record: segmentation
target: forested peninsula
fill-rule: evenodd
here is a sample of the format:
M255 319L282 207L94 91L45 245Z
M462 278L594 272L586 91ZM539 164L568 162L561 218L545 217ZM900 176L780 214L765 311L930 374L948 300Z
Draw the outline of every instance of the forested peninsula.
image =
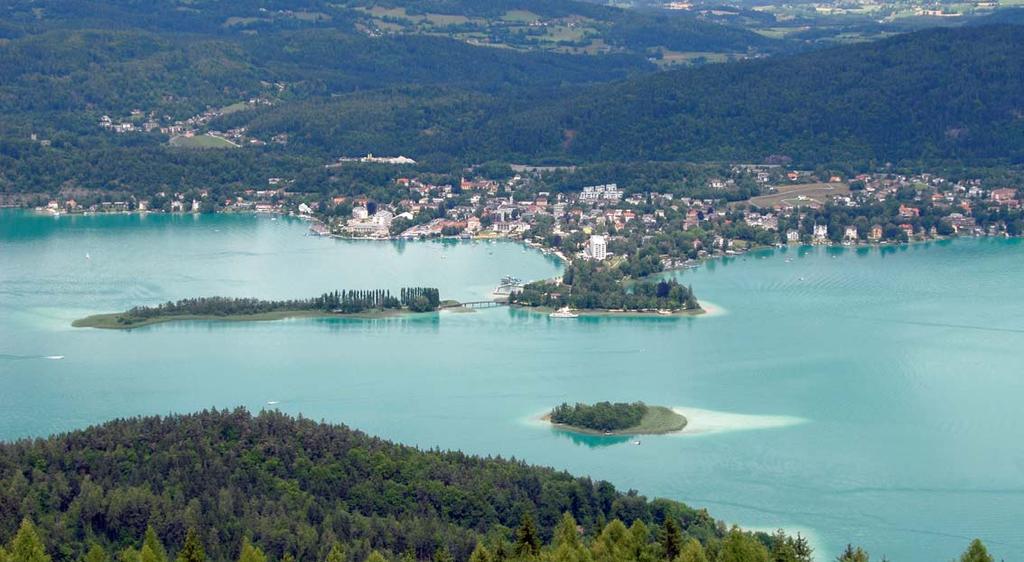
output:
M210 297L184 299L152 306L136 306L125 312L93 315L73 321L73 326L109 329L127 329L165 322L195 320L241 321L266 321L286 318L318 316L326 317L343 315L369 317L385 316L403 312L418 313L436 311L440 305L439 291L435 288L418 287L401 289L397 297L387 289L334 291L309 299L277 300L264 300L252 298Z
M651 406L642 402L624 403L613 403L604 401L591 404L577 403L573 405L564 402L550 411L544 418L562 428L575 432L616 435L659 434L680 431L685 428L688 419L669 408L662 406Z

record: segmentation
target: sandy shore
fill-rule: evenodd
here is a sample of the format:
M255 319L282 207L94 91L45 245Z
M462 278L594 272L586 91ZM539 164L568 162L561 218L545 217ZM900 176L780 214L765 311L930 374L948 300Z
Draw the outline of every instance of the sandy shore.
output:
M702 302L702 308L697 310L681 310L667 314L663 314L652 311L634 311L599 309L574 309L571 311L581 317L612 317L629 318L633 317L640 318L665 318L669 319L673 318L696 317L705 316L708 312L707 307L704 307ZM512 308L530 313L547 315L558 310L551 307L535 307L515 304L511 304Z
M687 418L689 422L685 428L677 433L689 435L709 434L751 430L783 428L805 423L809 420L795 416L742 414L737 413L676 406L671 408L674 412Z

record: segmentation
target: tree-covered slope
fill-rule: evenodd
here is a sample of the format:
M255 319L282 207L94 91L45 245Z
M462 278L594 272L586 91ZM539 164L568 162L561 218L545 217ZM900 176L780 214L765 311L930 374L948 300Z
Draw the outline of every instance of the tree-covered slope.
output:
M537 89L490 97L455 95L450 91L397 90L382 94L360 94L274 108L237 117L263 135L288 132L304 150L342 146L357 152L374 149L409 154L428 160L570 162L675 160L760 161L772 155L788 156L800 165L847 164L864 169L888 162L967 165L1020 163L1024 156L1024 28L1006 25L923 31L869 44L846 46L796 55L664 72L619 82L549 92Z
M974 28L923 31L875 43L843 47L792 56L662 73L609 87L597 87L566 100L559 100L493 121L478 140L494 152L558 155L583 160L688 159L761 159L778 153L808 164L834 161L999 160L1019 162L1024 156L1024 28L1013 26L987 26Z
M78 560L93 541L112 552L137 543L150 525L175 551L182 546L188 528L199 530L211 561L231 559L246 535L277 559L288 553L300 560L319 560L335 541L396 553L411 552L424 560L442 547L464 561L481 535L514 529L527 514L538 523L538 538L546 540L563 513L570 512L587 533L593 534L614 518L660 525L667 516L681 523L688 535L704 540L722 537L722 531L707 514L667 500L649 501L640 495L619 493L609 484L508 460L475 457L456 452L425 451L380 440L350 429L272 413L253 416L243 410L202 412L194 415L120 420L63 435L0 445L0 544L11 538L24 518L35 521L56 560Z

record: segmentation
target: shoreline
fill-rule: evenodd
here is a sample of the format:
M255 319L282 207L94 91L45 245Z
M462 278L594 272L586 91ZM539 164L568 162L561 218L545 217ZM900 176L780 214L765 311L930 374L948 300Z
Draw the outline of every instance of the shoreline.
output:
M175 315L154 317L130 324L122 324L117 321L125 312L115 313L96 314L74 320L70 325L75 328L90 328L108 330L126 330L166 323L195 321L204 322L268 322L294 318L346 318L370 320L429 313L419 313L406 310L378 310L354 313L339 313L311 310L283 310L254 314L232 315Z
M712 305L712 311L703 307L693 310L684 310L674 311L669 314L663 314L656 311L642 310L585 309L573 309L573 312L581 317L611 317L626 318L630 317L647 318L662 318L675 319L688 317L693 318L719 311ZM557 310L556 308L543 306L535 307L517 304L509 304L510 308L530 313L547 315Z
M671 428L650 430L643 429L643 419L639 425L621 430L603 431L565 424L558 423L551 421L551 412L549 411L540 416L540 420L552 428L557 430L579 434L603 437L608 436L658 435L679 434L684 432L689 423L689 419L675 408L660 406L648 406L649 409L663 413L672 413L682 421L676 421Z

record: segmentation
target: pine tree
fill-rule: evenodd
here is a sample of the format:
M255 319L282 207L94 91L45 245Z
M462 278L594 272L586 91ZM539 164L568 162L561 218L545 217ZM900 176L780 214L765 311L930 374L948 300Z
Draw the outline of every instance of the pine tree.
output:
M675 562L708 562L708 559L704 549L700 542L695 539L691 538L682 546L680 554L675 558Z
M799 562L813 562L813 549L810 545L808 540L799 533L797 533L797 537L792 542L795 553Z
M837 557L837 562L869 562L869 555L861 547L853 547L852 545L848 544L844 552Z
M798 562L796 550L793 545L793 541L788 537L782 529L778 529L771 537L771 548L770 550L772 562Z
M673 561L681 553L683 544L683 536L679 525L672 516L668 516L665 520L660 538L663 554L666 560Z
M564 545L575 547L580 545L579 534L576 521L570 513L566 512L554 529L552 544L556 547Z
M246 537L243 541L239 557L239 562L267 562L267 557L260 549L252 545L250 541Z
M983 543L978 539L974 539L970 544L967 550L962 555L960 558L960 562L994 562L993 558L988 552Z
M450 552L445 545L435 549L432 559L433 562L454 562L454 558Z
M536 556L540 551L540 541L538 532L532 516L527 512L523 517L520 525L516 532L516 538L515 551L516 555L521 557Z
M554 534L552 543L554 547L551 558L560 562L586 562L592 559L589 551L584 546L579 536L579 531L576 520L567 511L554 529Z
M178 553L177 562L206 562L206 557L205 551L200 541L198 534L194 528L190 528L187 532L185 542L182 550Z
M770 558L769 554L763 545L758 541L734 526L727 534L722 542L718 557L718 562L769 562Z
M46 553L42 540L35 527L29 519L25 518L22 522L11 543L7 556L11 561L18 562L51 562L51 557Z
M385 557L381 553L374 549L368 556L364 562L387 562Z
M345 562L346 560L344 549L340 543L335 542L332 546L326 558L325 557L325 562Z
M82 561L85 562L109 562L109 556L103 547L96 543L93 543L90 547ZM1 556L0 558L0 562L4 562Z
M488 549L482 544L484 543L478 541L469 559L469 562L494 562L492 555Z
M168 557L164 547L152 526L148 526L145 534L142 548L140 552L140 558L142 562L168 562Z

